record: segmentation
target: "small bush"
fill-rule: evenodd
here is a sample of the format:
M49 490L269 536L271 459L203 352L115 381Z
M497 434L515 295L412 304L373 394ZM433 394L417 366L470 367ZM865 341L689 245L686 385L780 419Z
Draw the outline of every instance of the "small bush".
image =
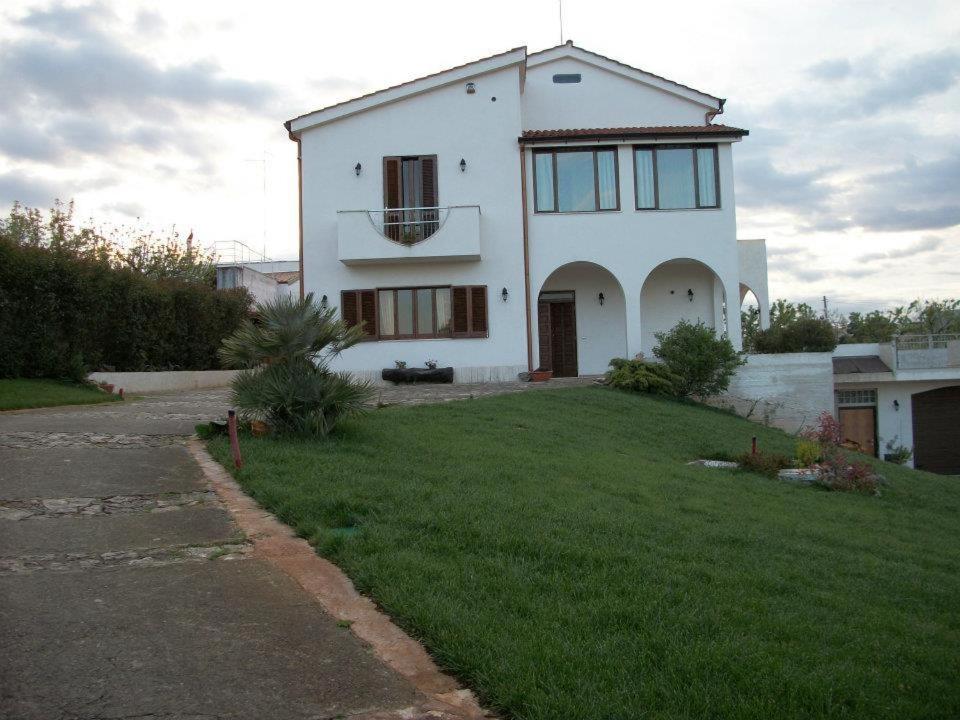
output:
M610 365L613 369L606 374L606 381L610 386L623 390L669 396L678 396L682 379L662 363L652 363L641 360L629 360L617 358L610 361Z
M815 484L829 490L878 494L882 477L875 473L871 465L863 461L850 461L844 453L836 449L827 453L818 467L817 477Z
M778 472L782 469L790 468L792 465L791 459L784 455L777 453L768 453L758 452L756 453L746 452L736 457L736 460L742 469L761 474L774 478L778 477Z
M836 333L830 322L821 318L799 318L788 324L756 332L752 339L752 346L756 352L766 354L804 352L826 352L834 350L837 344Z
M808 439L800 439L796 445L796 456L798 463L801 467L808 468L818 462L821 456L821 448L818 443Z
M694 324L683 320L668 332L654 334L659 343L653 352L679 380L677 387L678 394L683 397L694 396L705 398L725 392L738 367L746 363L742 353L738 353L726 337L718 336L714 330L701 323Z
M908 447L897 444L898 436L896 436L885 443L885 448L886 452L884 458L886 461L901 465L905 465L912 455L912 450Z
M840 445L842 441L842 431L839 421L828 412L824 411L817 417L817 425L802 432L802 437L806 439L817 443L823 448L835 447Z

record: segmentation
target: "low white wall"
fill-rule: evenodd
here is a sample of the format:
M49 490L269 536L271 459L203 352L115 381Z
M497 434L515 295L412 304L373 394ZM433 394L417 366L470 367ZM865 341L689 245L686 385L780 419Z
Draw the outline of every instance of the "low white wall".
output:
M753 354L747 356L747 364L741 367L731 382L727 393L715 399L712 404L732 406L738 413L752 420L781 428L789 432L795 432L815 423L817 416L824 411L834 413L832 353Z
M212 371L169 371L147 372L97 372L89 374L89 380L99 383L106 383L115 385L115 392L122 388L127 393L148 393L221 387L229 384L237 371L231 370L214 370Z

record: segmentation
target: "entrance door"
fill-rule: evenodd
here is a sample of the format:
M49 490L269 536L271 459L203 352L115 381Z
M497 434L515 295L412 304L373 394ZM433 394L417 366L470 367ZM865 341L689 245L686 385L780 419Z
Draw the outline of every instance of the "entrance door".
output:
M576 377L578 373L575 301L572 292L546 292L541 294L538 305L539 329L540 367L553 370L554 377Z
M916 468L943 474L960 474L960 386L953 386L912 395L912 403L914 450L914 464Z
M842 441L855 443L861 452L872 455L877 456L876 429L876 407L843 407L838 410L841 429Z

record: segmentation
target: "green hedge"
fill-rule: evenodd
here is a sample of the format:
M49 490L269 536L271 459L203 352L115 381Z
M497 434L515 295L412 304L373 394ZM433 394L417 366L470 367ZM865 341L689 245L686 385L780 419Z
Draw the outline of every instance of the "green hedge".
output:
M91 370L139 371L152 370L201 370L218 368L217 350L222 339L233 332L249 311L249 296L245 290L219 291L205 285L172 280L153 280L133 270L115 269L103 262L85 260L44 248L19 247L0 239L0 377L81 377Z

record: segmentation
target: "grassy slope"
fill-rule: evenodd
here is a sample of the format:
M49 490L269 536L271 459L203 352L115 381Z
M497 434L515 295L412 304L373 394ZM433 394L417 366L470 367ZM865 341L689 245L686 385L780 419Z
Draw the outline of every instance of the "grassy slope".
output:
M53 380L31 379L0 379L0 410L7 410L67 405L88 404L114 401L120 398L89 387L78 384Z
M744 450L755 433L765 449L792 453L793 439L719 411L594 388L518 394L435 406L382 408L332 442L246 440L240 481L249 492L333 559L401 625L423 640L438 661L478 691L485 703L512 718L585 718L957 717L960 713L960 487L957 480L883 465L889 483L880 498L799 487L751 474L689 467L683 463L713 450ZM225 465L229 450L219 439L210 448Z

